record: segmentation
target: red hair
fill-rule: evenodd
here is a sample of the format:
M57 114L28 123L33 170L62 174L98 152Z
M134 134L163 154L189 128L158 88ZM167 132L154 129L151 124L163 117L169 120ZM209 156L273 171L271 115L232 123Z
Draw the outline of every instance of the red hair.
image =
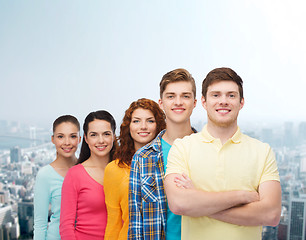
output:
M135 152L134 141L130 134L130 126L132 114L136 109L141 108L148 110L152 112L156 121L156 136L155 134L154 139L160 131L166 128L165 115L159 107L157 103L149 99L141 98L136 101L132 102L129 107L125 112L122 123L120 127L120 135L118 139L120 145L117 149L114 155L114 159L119 159L119 163L118 165L122 167L126 165L129 166L131 165L132 158Z

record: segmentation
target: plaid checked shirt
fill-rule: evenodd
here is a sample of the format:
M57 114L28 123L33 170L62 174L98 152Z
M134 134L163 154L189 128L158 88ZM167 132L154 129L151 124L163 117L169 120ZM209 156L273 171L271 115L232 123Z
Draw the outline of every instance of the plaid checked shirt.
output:
M163 129L151 143L145 146L135 153L132 160L129 184L129 221L128 240L165 240L167 201L163 183L164 177L164 164L161 143L161 138L165 131Z
M130 174L129 185L129 221L128 240L165 240L166 225L167 219L167 200L164 187L164 163L161 143L161 139L166 130L162 130L153 141L137 151L133 157ZM198 132L193 128L192 128L193 132Z

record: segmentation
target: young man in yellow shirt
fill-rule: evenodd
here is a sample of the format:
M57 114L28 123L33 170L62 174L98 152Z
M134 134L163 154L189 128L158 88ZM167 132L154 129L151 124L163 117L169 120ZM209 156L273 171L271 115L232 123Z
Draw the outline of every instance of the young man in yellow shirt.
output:
M222 239L233 240L241 239L246 240L256 240L261 239L262 225L275 226L279 223L281 208L281 190L278 171L275 157L269 145L261 142L246 135L242 134L237 124L237 117L244 104L242 80L231 68L218 68L211 71L204 80L202 86L202 104L207 113L207 124L201 132L175 141L169 153L165 182L165 188L170 209L176 214L182 215L182 240L193 239L199 239L218 240ZM174 180L183 173L187 174L195 184L193 189L178 188ZM246 190L255 194L245 198L244 193L238 190ZM242 198L246 202L241 202Z

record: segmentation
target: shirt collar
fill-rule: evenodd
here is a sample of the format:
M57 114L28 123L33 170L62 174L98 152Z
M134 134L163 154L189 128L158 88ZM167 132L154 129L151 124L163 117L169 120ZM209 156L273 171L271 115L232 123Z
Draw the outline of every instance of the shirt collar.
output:
M144 148L146 149L153 148L154 150L155 151L160 152L161 150L161 139L166 130L162 130L156 137L157 138L153 139L151 143L147 144Z
M203 128L201 132L202 137L204 142L210 143L208 142L212 142L217 138L215 138L209 134L209 132L207 130L207 123ZM240 143L241 141L242 134L239 127L237 127L237 131L235 133L230 139L233 143Z
M162 137L166 131L166 129L165 129L161 131L152 142L146 145L145 147L146 149L153 148L155 151L160 152L161 150L161 141ZM197 130L196 129L192 127L192 131L195 133L197 133Z

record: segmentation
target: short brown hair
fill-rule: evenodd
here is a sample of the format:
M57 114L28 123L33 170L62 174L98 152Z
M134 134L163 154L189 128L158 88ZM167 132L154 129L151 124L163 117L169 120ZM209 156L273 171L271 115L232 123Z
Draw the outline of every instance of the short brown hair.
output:
M169 72L164 75L160 83L160 98L162 98L163 93L165 90L167 85L174 82L179 82L181 81L190 82L192 86L192 91L194 95L194 98L196 98L196 88L195 81L191 74L185 69L181 68L177 69L176 69Z
M240 101L243 97L243 82L240 76L233 70L229 68L221 67L223 68L217 68L209 72L206 77L203 81L202 86L202 95L205 99L206 97L207 91L209 86L216 82L223 81L231 81L235 82L238 86L238 88L240 96Z

